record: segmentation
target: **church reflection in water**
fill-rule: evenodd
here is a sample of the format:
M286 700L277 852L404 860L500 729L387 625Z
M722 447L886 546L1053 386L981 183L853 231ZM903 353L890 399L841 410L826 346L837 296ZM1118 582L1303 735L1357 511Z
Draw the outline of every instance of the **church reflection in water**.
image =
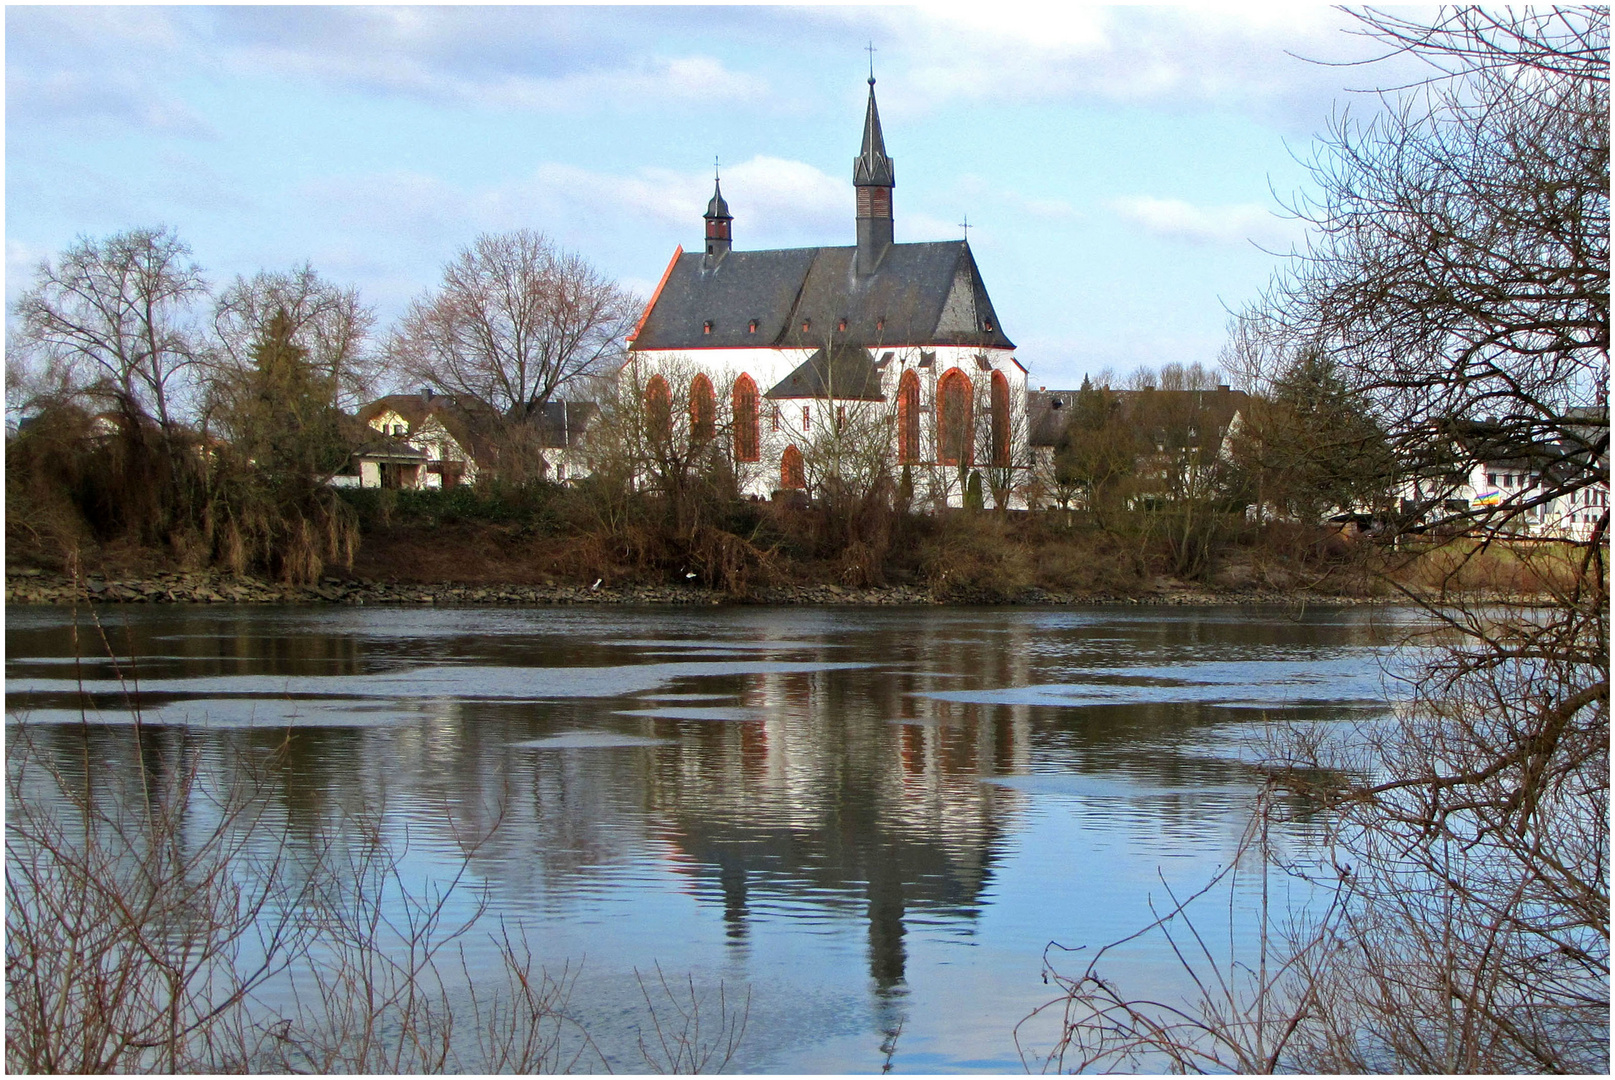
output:
M867 912L870 974L878 993L887 994L903 984L905 963L905 914L920 908L947 919L972 920L991 876L995 849L1018 805L1020 793L981 780L1017 770L1028 761L1030 727L1025 708L959 705L909 696L927 676L888 673L867 682L844 671L763 675L741 693L743 705L762 719L684 732L678 752L659 757L648 801L681 870L695 880L698 895L720 895L730 939L742 941L748 933L753 893L787 893L794 902L810 896L842 908L861 905Z

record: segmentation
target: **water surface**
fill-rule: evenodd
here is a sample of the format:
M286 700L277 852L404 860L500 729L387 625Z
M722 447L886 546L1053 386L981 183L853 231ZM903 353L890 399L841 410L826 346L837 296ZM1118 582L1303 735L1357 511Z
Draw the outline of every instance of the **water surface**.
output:
M492 833L470 856L470 879L547 966L582 965L572 1004L618 1069L644 1070L634 1046L638 972L661 970L752 1001L748 1035L734 1067L749 1072L1020 1071L1011 1028L1051 994L1039 973L1046 944L1098 946L1142 927L1169 887L1190 892L1229 860L1243 830L1255 778L1242 761L1265 722L1328 723L1385 711L1383 612L1263 609L470 608L177 606L102 608L98 626L64 608L10 607L6 616L8 721L28 723L47 750L157 777L193 748L216 770L273 747L272 795L293 842L362 809L382 813L392 835L409 839L407 869L421 878L454 870L466 836ZM1170 955L1142 950L1118 973L1144 986L1172 980Z

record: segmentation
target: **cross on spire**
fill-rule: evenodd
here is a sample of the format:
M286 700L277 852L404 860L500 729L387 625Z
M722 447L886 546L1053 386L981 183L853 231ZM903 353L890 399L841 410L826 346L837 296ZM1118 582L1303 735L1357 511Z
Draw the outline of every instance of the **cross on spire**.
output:
M866 46L865 51L869 53L869 82L872 86L875 81L873 70L873 53L878 50L873 45L871 40Z
M714 156L714 169L715 183L719 177L719 159L717 155Z
M968 240L968 231L969 227L968 218L968 214L964 214L964 220L959 224L964 231L964 236L966 243Z

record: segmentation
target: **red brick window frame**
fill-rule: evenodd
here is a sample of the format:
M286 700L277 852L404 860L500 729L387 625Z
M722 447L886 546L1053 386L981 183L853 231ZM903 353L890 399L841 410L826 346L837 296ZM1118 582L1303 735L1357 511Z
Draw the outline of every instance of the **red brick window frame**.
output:
M698 373L692 380L690 390L690 431L692 443L700 445L709 441L716 435L716 405L714 389L710 380L704 373Z
M802 454L793 444L784 449L781 460L781 488L788 490L800 490L805 488L805 470Z
M647 432L652 442L660 444L668 442L671 436L671 397L669 385L664 377L656 373L648 380L644 394Z
M944 465L969 465L973 463L973 385L969 377L956 366L944 373L937 385L936 418L937 442L937 460Z
M734 382L732 390L733 430L735 460L741 462L757 462L760 458L759 415L759 397L756 383L748 374L742 373Z
M898 394L898 436L899 440L898 455L900 464L917 464L920 460L920 387L917 375L911 370L904 372L900 380Z
M994 371L991 377L990 390L990 406L992 465L1006 468L1011 462L1010 394L1008 381L1002 372Z

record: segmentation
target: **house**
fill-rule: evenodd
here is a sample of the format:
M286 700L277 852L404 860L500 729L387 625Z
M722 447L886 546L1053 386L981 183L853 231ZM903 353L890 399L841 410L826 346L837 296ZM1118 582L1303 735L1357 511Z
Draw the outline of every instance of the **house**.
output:
M1491 421L1457 424L1453 441L1458 470L1450 475L1446 489L1438 492L1447 513L1479 514L1500 524L1504 530L1530 536L1587 540L1609 510L1607 412L1601 423L1573 425L1569 437L1525 444L1507 439L1503 430ZM1602 451L1593 450L1599 443L1598 434L1603 432ZM1416 485L1412 493L1415 504L1421 492Z
M1102 391L1111 403L1115 419L1130 429L1136 440L1132 474L1144 482L1138 496L1150 500L1188 495L1198 498L1210 494L1209 487L1218 468L1232 460L1231 439L1237 434L1250 410L1250 394L1218 383L1213 390L1148 389ZM1035 471L1049 485L1056 472L1056 455L1081 391L1039 389L1027 393L1029 443Z
M718 181L706 211L704 251L676 250L632 335L623 376L648 402L689 401L679 422L722 430L743 492L757 496L818 487L841 459L825 450L862 431L893 464L905 467L919 493L959 505L971 483L991 490L985 501L1009 504L1027 467L1025 372L998 318L967 240L897 244L893 213L894 167L885 145L871 76L861 150L854 163L855 245L751 251L733 248L732 217Z
M479 420L488 407L477 401L461 401L462 396L439 394L425 388L418 394L392 394L362 405L356 415L369 437L355 449L350 477L356 475L357 482L344 478L343 486L401 488L451 488L462 483L475 483L478 467L478 452L485 444L478 434Z
M543 474L560 483L584 475L583 438L600 413L596 404L554 400L542 404L524 421L512 424L490 405L471 395L438 393L426 388L417 394L393 394L372 401L359 408L356 418L366 431L363 441L356 447L348 473L336 479L338 486L445 489L476 482L479 476L499 469L502 445L509 446L518 434L542 463Z

